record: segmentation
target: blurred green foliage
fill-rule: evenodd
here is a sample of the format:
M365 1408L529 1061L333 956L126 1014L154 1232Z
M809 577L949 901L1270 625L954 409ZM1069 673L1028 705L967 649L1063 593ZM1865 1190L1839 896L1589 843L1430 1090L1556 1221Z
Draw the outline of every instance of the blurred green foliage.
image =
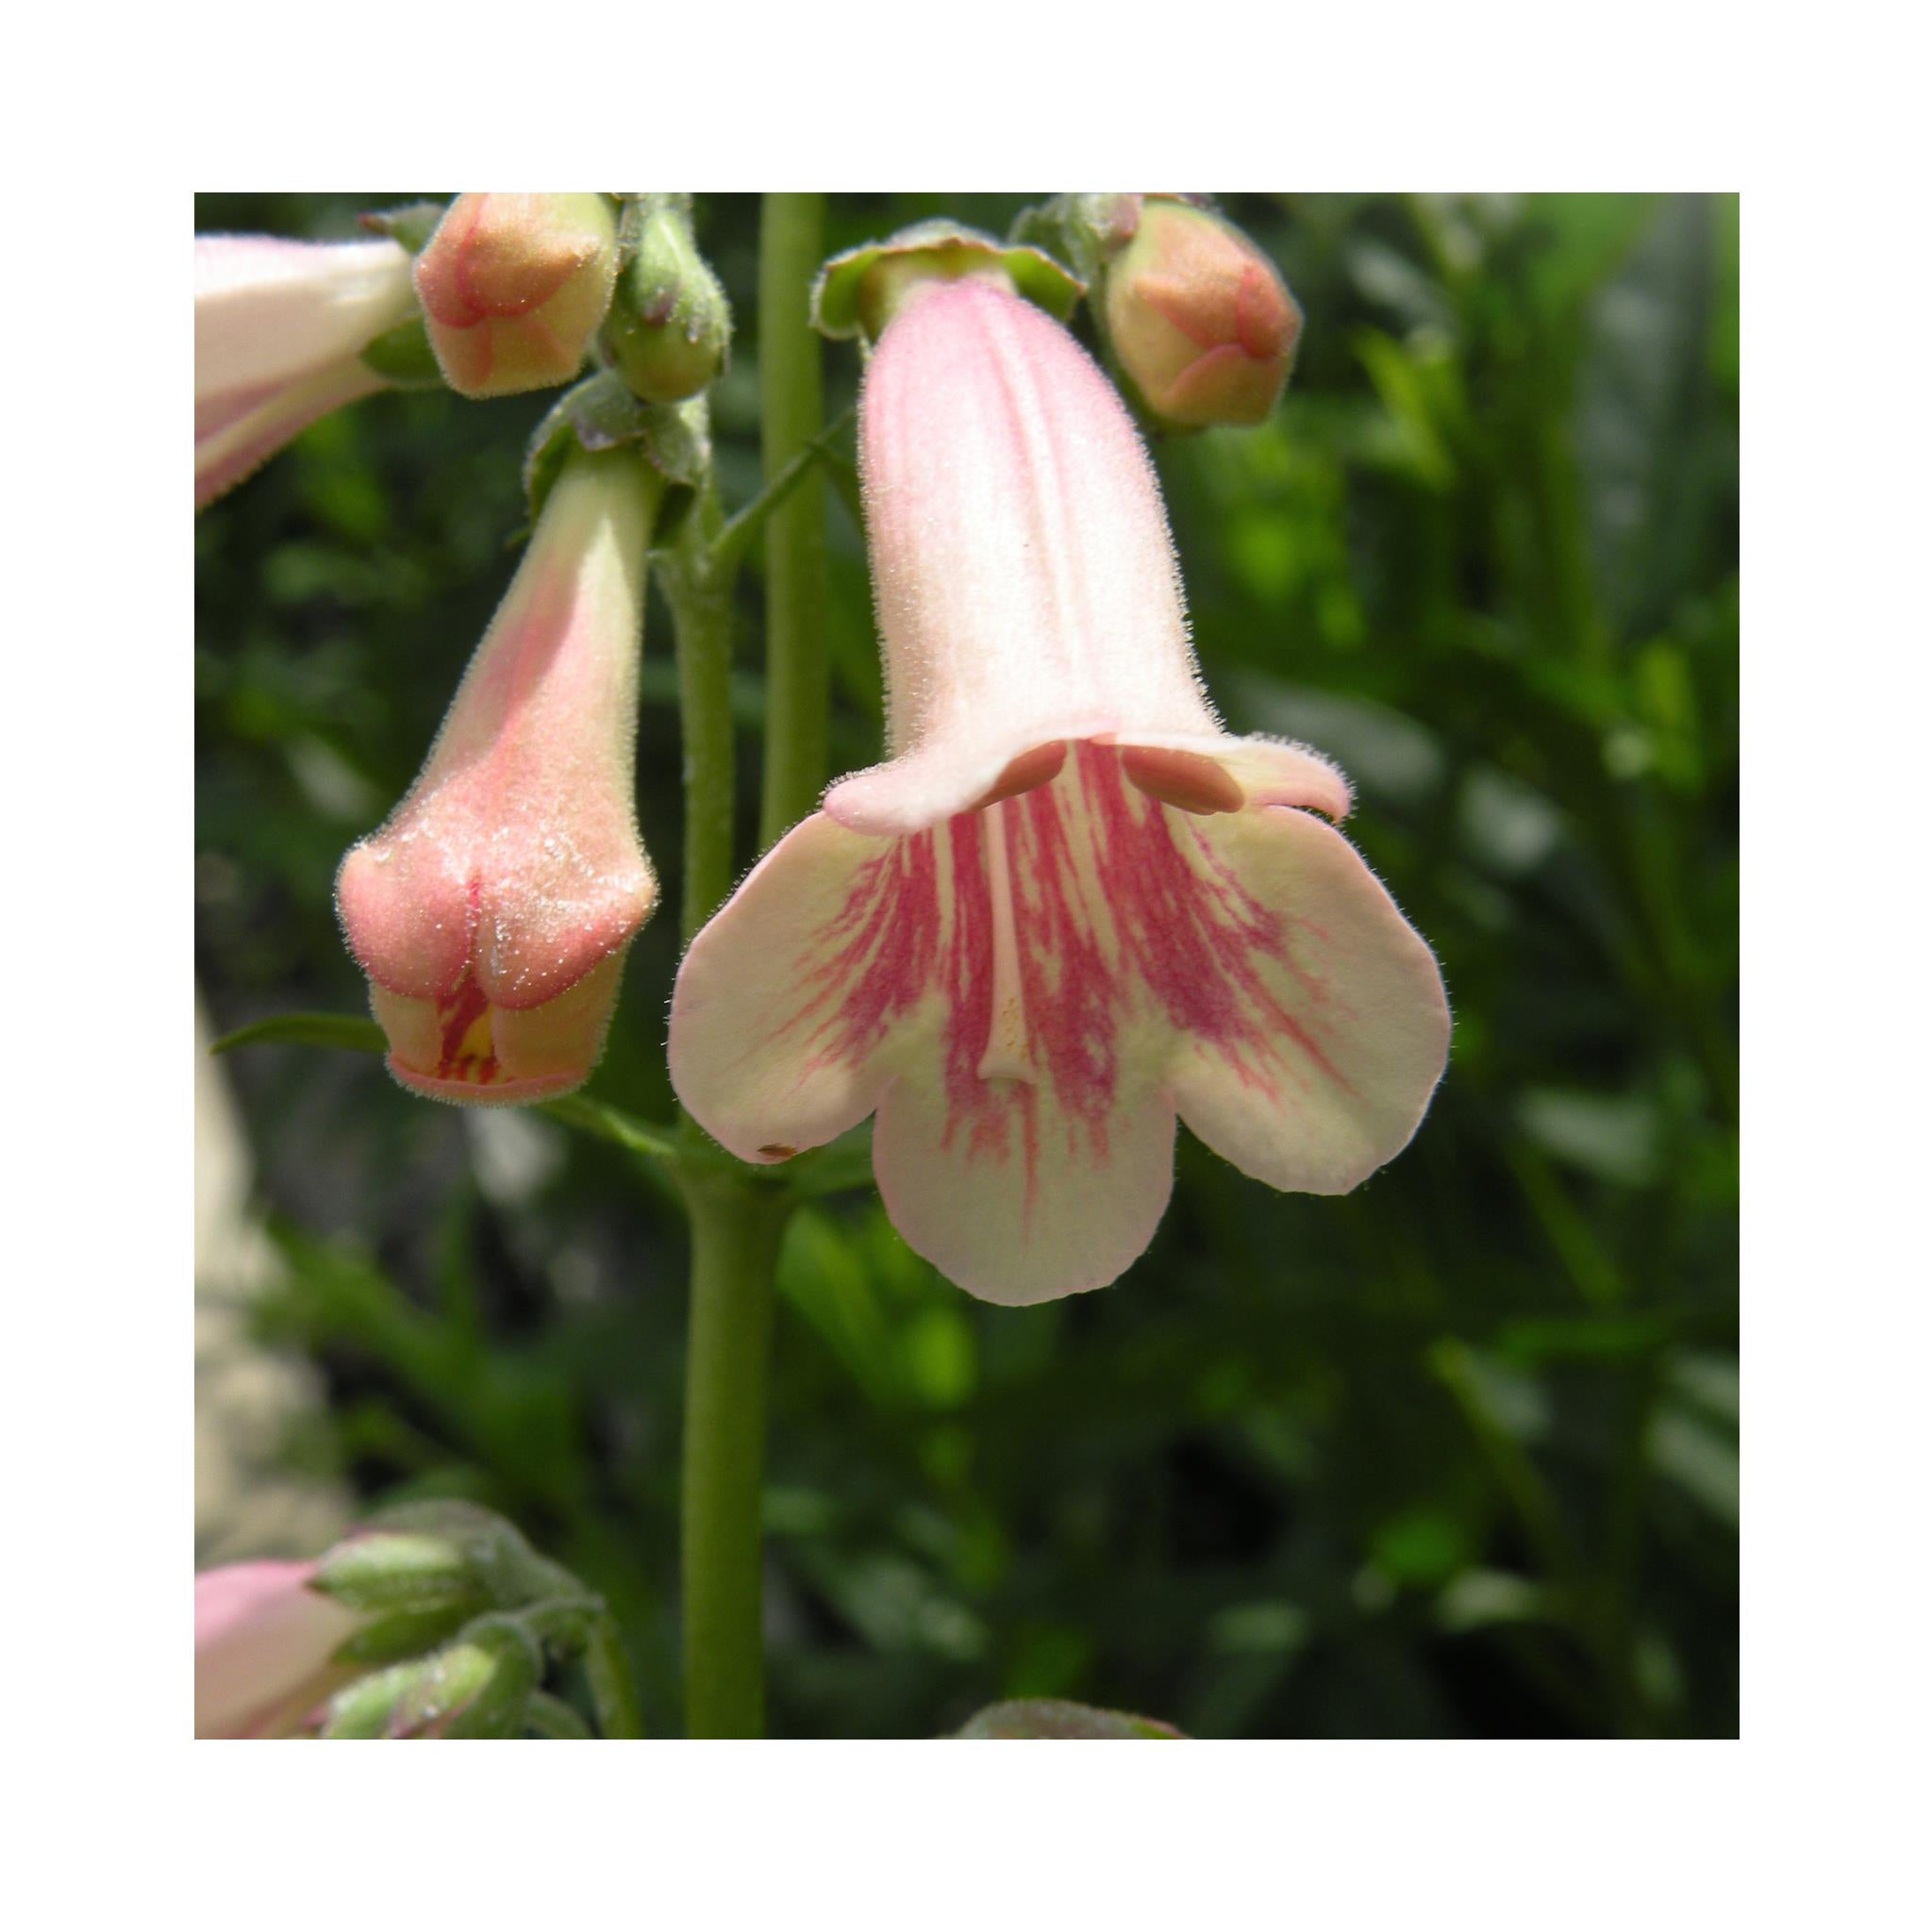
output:
M1066 1697L1151 1713L1194 1735L1732 1734L1737 1724L1737 203L1698 197L1239 197L1224 206L1281 262L1308 319L1287 402L1264 429L1165 442L1158 455L1208 680L1231 726L1302 737L1337 757L1359 788L1350 834L1441 956L1457 1019L1450 1073L1412 1148L1350 1198L1278 1197L1183 1140L1175 1200L1150 1254L1114 1289L1030 1310L978 1306L907 1251L868 1194L831 1194L799 1213L783 1256L767 1501L773 1720L776 1735L937 1735L996 1698ZM684 1262L679 1213L624 1151L543 1118L466 1114L409 1099L364 1055L266 1044L228 1059L287 1269L260 1313L264 1333L321 1364L330 1406L286 1446L291 1463L345 1474L368 1500L454 1493L490 1504L608 1596L623 1620L653 1731L675 1729L675 1526ZM335 864L405 791L513 564L521 443L549 397L473 406L439 392L385 397L328 420L197 523L198 974L218 1031L293 1008L365 1010L330 910ZM698 230L741 319L731 370L713 398L727 507L757 488L756 200L702 200ZM834 769L878 756L879 690L861 538L833 494ZM661 1048L676 920L659 916L641 938L597 1095L653 1121L672 1118ZM667 625L658 606L647 633L640 817L675 905L679 746ZM199 228L342 236L359 204L324 197L205 197ZM941 212L1004 230L1017 197L837 197L834 247ZM744 586L739 686L747 789L761 704L756 572ZM857 358L827 350L829 411L852 399Z

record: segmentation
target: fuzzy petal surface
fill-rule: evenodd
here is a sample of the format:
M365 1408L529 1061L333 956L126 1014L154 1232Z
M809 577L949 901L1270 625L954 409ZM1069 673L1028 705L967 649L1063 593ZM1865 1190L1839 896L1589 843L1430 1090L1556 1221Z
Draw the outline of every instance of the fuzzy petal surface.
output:
M375 337L406 320L415 308L408 253L391 239L313 243L258 236L197 236L194 242L196 401L282 384L359 353Z
M414 1000L447 1001L468 973L491 1006L514 1009L545 1005L627 941L654 906L657 884L637 831L634 797L637 663L641 632L645 504L616 458L576 458L555 488L535 538L471 665L418 782L388 823L349 853L338 881L338 906L353 953L375 984Z

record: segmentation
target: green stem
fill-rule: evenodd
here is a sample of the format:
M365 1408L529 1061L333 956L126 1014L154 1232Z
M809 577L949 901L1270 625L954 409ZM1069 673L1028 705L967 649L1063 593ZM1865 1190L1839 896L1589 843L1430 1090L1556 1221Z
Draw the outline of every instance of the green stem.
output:
M760 1515L766 1387L775 1257L790 1201L718 1154L687 1120L676 1173L690 1220L691 1250L681 1523L684 1684L687 1731L692 1737L760 1736L764 1712ZM686 831L682 930L689 942L729 892L735 871L731 641L735 555L717 547L723 523L714 491L708 485L664 564L662 577L676 633L683 734Z
M764 1724L760 1506L774 1272L790 1200L733 1174L686 1171L684 1180L691 1231L691 1330L688 1346L683 1457L683 1627L686 1728L690 1737L761 1737Z
M715 566L709 549L722 523L714 489L708 482L662 568L661 579L672 612L676 642L684 757L685 829L682 934L688 943L727 895L734 877L734 749L730 694L733 570Z
M808 473L821 464L835 465L843 462L832 440L853 418L857 409L850 407L763 485L756 498L732 514L711 544L710 555L715 567L737 566L754 537L763 528L768 518L789 500Z
M826 778L827 655L823 618L824 600L824 504L822 477L814 465L767 521L767 714L759 848L763 850L812 809ZM766 477L774 480L820 436L823 425L823 385L819 340L808 323L808 291L823 253L824 196L816 193L769 193L763 199L759 272L759 368L763 407L763 459Z

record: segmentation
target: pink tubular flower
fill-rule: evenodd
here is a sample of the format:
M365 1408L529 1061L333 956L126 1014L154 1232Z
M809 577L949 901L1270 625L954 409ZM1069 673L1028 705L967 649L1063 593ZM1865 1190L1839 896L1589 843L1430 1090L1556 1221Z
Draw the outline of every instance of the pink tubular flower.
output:
M372 340L407 320L415 308L408 254L392 240L317 243L242 236L203 236L195 238L195 505L198 509L243 478L308 425L336 408L383 389L385 382L359 359Z
M258 1561L221 1567L195 1577L195 1735L199 1738L258 1738L289 1735L302 1728L306 1718L347 1674L331 1668L333 1654L364 1620L307 1587L317 1567L312 1562Z
M1243 1171L1279 1189L1341 1193L1395 1155L1414 1133L1444 1064L1450 1021L1435 960L1352 847L1312 812L1341 816L1350 792L1334 767L1300 746L1225 735L1202 692L1191 658L1171 541L1151 465L1115 392L1065 330L1011 293L960 281L918 292L887 327L864 378L860 436L868 529L890 691L889 761L841 782L763 860L689 949L673 999L670 1068L683 1104L727 1149L751 1161L779 1160L877 1113L873 1163L888 1213L911 1245L975 1295L1017 1305L1106 1285L1145 1249L1171 1191L1174 1116Z
M424 308L432 347L449 386L470 398L501 396L564 383L575 375L612 299L617 265L615 216L601 194L463 193L453 201L415 265L415 284Z
M474 658L421 775L389 821L347 854L338 880L338 909L351 951L372 982L372 1008L390 1040L390 1069L404 1085L439 1099L523 1103L551 1097L583 1082L600 1056L629 941L655 905L658 887L636 825L634 792L637 674L641 630L644 554L659 481L632 450L573 456L551 492L524 561Z

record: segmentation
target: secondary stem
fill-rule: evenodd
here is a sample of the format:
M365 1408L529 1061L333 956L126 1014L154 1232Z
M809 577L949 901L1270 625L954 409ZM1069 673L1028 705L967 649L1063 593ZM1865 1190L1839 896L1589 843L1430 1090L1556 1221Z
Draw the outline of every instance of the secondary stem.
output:
M682 724L685 834L682 934L688 943L728 893L734 875L734 749L730 690L733 570L714 564L709 545L722 522L714 491L708 483L661 574L675 632Z
M767 716L759 841L763 850L811 810L825 780L827 664L824 627L824 580L823 480L815 466L770 517L766 526L767 592ZM823 255L824 196L816 193L770 193L763 198L759 273L759 368L763 405L763 460L766 478L774 478L820 435L823 423L823 386L819 341L808 321L808 291Z

